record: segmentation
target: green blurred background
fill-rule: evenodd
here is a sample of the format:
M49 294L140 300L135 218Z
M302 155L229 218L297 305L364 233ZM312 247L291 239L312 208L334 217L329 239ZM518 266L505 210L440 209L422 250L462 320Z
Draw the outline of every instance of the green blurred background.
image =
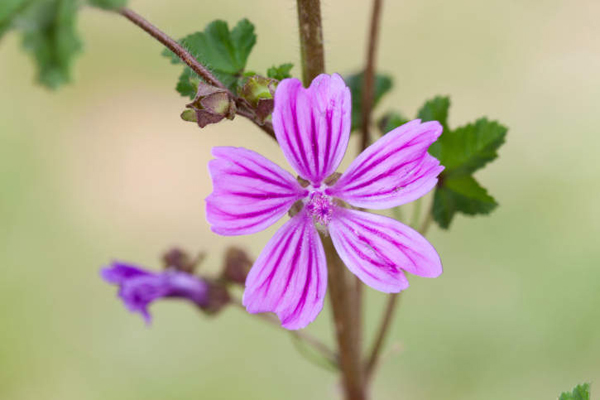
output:
M335 376L307 362L295 350L286 334L234 308L210 320L185 303L163 302L152 307L155 323L148 329L139 316L129 314L115 297L115 290L98 279L98 268L116 258L158 268L160 254L171 245L210 252L203 269L217 271L226 245L243 244L255 257L277 227L249 237L230 238L213 235L205 221L203 199L212 191L206 166L212 146L242 144L286 165L275 143L242 118L203 130L178 119L186 101L173 90L180 70L159 55L161 46L120 16L93 9L83 11L79 23L86 51L75 63L75 84L54 93L34 85L32 61L19 49L19 37L9 32L0 46L0 399L333 399L339 391ZM598 210L600 171L597 161L600 133L600 2L593 0L566 1L470 0L411 0L385 3L378 66L395 77L395 90L378 109L399 108L411 116L426 99L438 94L452 95L450 126L457 126L485 115L511 128L499 159L477 175L502 206L488 218L457 217L449 233L433 228L429 236L443 258L445 273L436 280L412 278L391 333L388 353L374 385L374 399L551 399L582 381L591 381L595 399L600 395L600 214ZM258 41L248 65L257 72L286 61L299 62L295 4L291 1L132 1L130 6L176 38L200 29L217 17L233 24L245 16L257 25ZM368 1L327 0L323 7L328 72L349 73L362 67L369 10ZM381 313L385 296L369 290L366 320L369 338ZM331 342L328 309L307 329Z

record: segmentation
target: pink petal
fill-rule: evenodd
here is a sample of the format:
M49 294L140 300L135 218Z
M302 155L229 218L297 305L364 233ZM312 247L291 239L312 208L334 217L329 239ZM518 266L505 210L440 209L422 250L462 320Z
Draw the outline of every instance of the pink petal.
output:
M326 178L334 172L339 165L346 150L349 138L351 118L351 100L349 88L345 84L341 77L337 74L329 75L322 74L315 78L308 89L303 88L302 83L297 79L286 79L280 82L275 93L275 101L272 120L277 139L290 165L297 171L300 176L318 186Z
M254 233L263 230L277 221L289 210L293 203L308 194L306 189L302 188L293 176L262 156L254 152L243 148L229 147L214 147L212 153L217 158L209 161L209 169L213 184L213 192L206 198L206 212L207 218L213 232L223 235L238 235Z
M442 272L442 267L440 259L435 249L424 237L414 230L393 219L379 215L353 210L338 208L328 228L334 245L339 255L349 269L366 284L382 292L398 292L410 286L403 271L425 277L438 277Z
M442 131L441 125L436 120L420 124L420 120L414 120L399 127L385 135L364 151L353 161L347 170L334 185L326 190L327 194L340 198L354 206L376 209L383 209L398 206L412 201L424 195L436 186L437 177L443 169L438 160L427 153L428 148L440 135Z
M322 309L327 283L327 271L325 253L317 231L310 218L303 210L279 229L263 250L253 266L246 280L246 288L242 302L250 313L275 312L286 329L298 329L303 328L313 321Z

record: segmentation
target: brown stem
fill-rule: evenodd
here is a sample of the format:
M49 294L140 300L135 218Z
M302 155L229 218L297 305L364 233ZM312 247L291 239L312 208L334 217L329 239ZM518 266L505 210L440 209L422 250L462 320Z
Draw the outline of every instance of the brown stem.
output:
M226 88L208 69L201 64L182 46L177 42L141 16L130 9L124 8L119 11L122 15L138 26L160 42L170 50L193 70L197 74L204 79L207 83L220 88Z
M323 235L321 236L327 257L328 273L328 290L332 307L334 322L339 350L339 361L346 400L365 400L366 396L363 383L363 368L359 343L358 326L356 319L356 314L353 309L352 291L353 287L349 280L347 269L338 255L330 238Z
M255 124L273 138L275 138L273 128L271 123L262 124L257 121L253 112L250 110L230 91L204 66L181 45L137 13L127 8L123 8L118 12L160 42L171 51L194 71L199 76L208 83L214 86L227 90L230 96L236 101L237 109L237 114L252 120Z
M277 141L274 131L273 126L271 122L266 122L263 124L261 124L255 120L255 116L252 111L247 109L241 102L236 100L236 113L241 116L245 117L254 122L257 126L271 137Z
M394 313L396 307L400 298L400 293L394 293L389 295L384 315L371 351L371 354L366 363L365 372L367 382L373 374L383 347Z
M363 151L369 144L370 129L372 109L374 101L375 91L375 62L379 31L380 19L383 0L374 0L371 18L365 68L363 76L362 105L361 114L362 114L361 129L362 133L360 145L360 151Z
M386 338L393 319L395 310L398 305L401 293L394 293L389 295L385 311L380 325L369 357L366 363L365 370L365 381L368 382L372 377L378 362ZM433 212L432 207L428 207L428 212L419 230L419 231L424 237L431 225Z
M293 336L311 346L324 357L333 365L338 366L338 358L337 354L321 341L317 338L304 331L299 331L289 330L288 332ZM261 313L259 314L251 314L269 323L278 327L281 327L281 323L274 315ZM242 305L241 301L232 299L231 304L243 309L245 311L245 307Z
M305 86L308 86L314 78L325 71L323 40L321 17L320 0L297 0L297 4L299 28L302 68L302 77Z

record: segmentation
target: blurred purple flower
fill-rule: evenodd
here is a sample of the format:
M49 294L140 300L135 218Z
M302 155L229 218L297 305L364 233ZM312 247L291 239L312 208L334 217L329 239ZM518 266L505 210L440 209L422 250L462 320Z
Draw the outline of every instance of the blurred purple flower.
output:
M101 269L101 276L106 282L120 286L118 294L129 311L136 313L140 313L148 324L151 322L151 316L148 310L150 303L161 298L179 298L186 299L203 308L209 303L208 284L193 275L172 269L168 269L161 272L151 272L129 264L114 262L111 266Z
M275 312L287 329L303 328L315 319L322 308L327 284L327 271L325 253L318 232L330 235L334 246L347 267L366 284L382 292L399 292L409 286L404 271L424 277L435 277L441 274L442 268L438 254L430 243L416 231L393 219L357 210L349 206L376 209L392 208L415 200L435 187L438 175L443 169L438 160L427 153L429 146L441 135L442 127L438 122L412 121L388 133L360 154L342 175L334 174L346 151L350 134L351 108L350 92L340 75L322 75L317 77L306 90L298 79L286 79L280 82L275 95L275 106L272 118L276 136L286 158L301 179L295 179L292 175L257 153L243 148L229 147L215 147L211 153L217 158L209 162L214 191L206 200L207 218L214 232L223 235L240 235L258 232L272 225L291 209L298 212L275 233L254 264L247 278L243 302L250 313Z

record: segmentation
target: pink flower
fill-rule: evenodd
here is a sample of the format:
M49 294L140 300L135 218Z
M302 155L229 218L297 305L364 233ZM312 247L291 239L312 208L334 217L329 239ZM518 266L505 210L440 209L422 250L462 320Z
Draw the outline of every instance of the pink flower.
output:
M327 284L327 265L319 231L329 235L340 257L351 271L366 284L382 292L398 292L410 286L404 272L426 277L438 277L442 271L440 259L432 245L416 231L391 218L360 211L352 207L379 209L395 207L412 201L424 195L435 187L438 175L443 169L438 160L427 153L428 147L441 135L442 127L438 122L412 121L388 133L360 154L337 180L333 176L347 149L350 131L351 103L350 92L340 75L322 75L317 77L306 90L298 79L284 79L276 90L273 124L277 139L287 160L299 176L300 180L257 153L243 148L229 147L215 147L212 153L216 158L208 163L214 189L206 201L207 219L215 233L228 236L256 233L272 225L294 207L298 212L275 233L254 264L247 278L243 302L250 313L275 312L286 329L301 329L314 320L322 308Z

